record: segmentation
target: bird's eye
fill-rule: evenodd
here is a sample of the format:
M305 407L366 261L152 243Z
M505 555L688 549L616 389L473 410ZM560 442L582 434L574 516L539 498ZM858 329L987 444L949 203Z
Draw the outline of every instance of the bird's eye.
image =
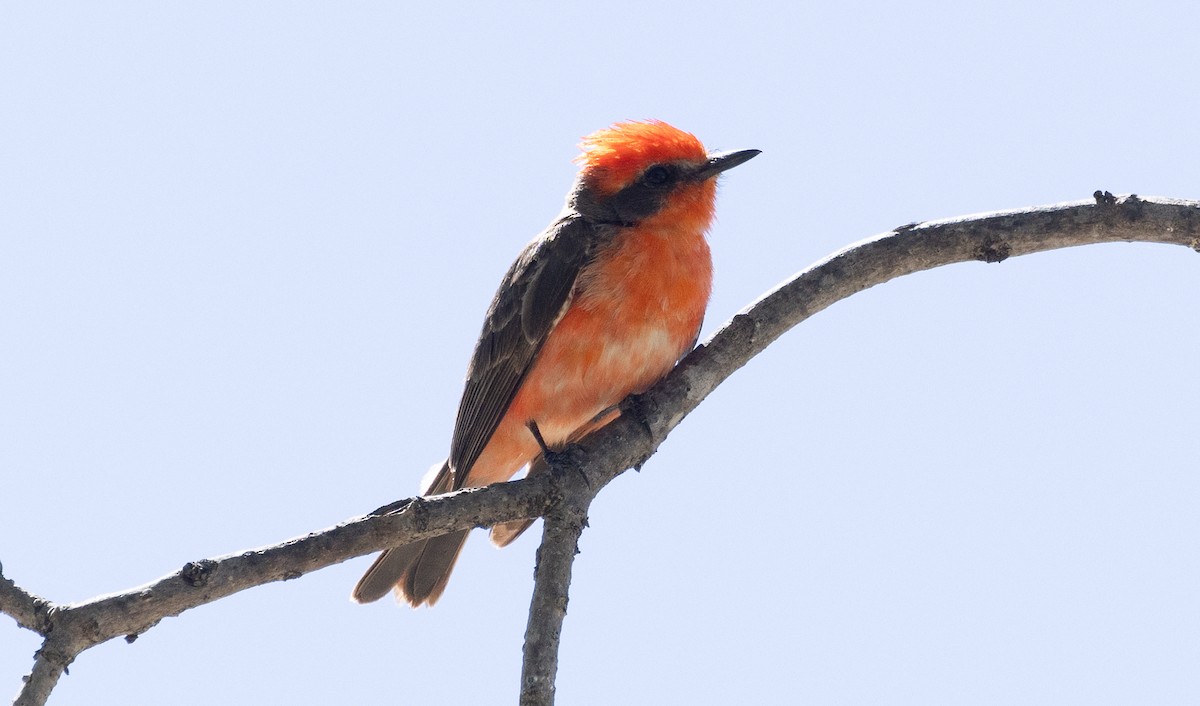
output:
M661 186L667 184L673 178L672 170L666 166L660 165L655 165L646 170L642 177L643 182L651 186Z

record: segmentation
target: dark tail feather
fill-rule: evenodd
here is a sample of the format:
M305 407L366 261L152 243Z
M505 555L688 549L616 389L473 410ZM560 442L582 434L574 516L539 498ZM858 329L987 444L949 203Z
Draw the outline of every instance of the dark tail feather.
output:
M377 600L393 589L398 600L403 600L415 608L425 603L433 606L443 593L454 565L470 531L464 530L447 535L437 537L386 550L379 556L354 589L352 596L355 601L365 603Z
M352 591L352 599L360 603L372 602L381 598L394 588L397 598L415 607L425 603L434 605L444 591L453 567L469 533L469 529L388 549L381 553ZM448 464L443 464L421 495L436 495L450 490L453 480Z

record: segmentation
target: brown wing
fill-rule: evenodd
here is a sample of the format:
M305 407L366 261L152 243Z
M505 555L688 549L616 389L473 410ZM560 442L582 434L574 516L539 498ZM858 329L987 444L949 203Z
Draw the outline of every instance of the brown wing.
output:
M549 333L569 303L578 274L589 259L597 239L604 236L590 223L575 213L559 220L524 249L505 276L489 308L468 372L451 446L449 469L454 474L452 486L446 478L433 484L459 489L505 414Z

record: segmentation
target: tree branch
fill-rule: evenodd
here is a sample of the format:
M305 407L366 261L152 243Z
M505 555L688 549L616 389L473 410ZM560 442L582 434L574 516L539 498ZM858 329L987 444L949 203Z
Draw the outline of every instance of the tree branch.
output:
M971 261L998 263L1009 257L1081 245L1122 242L1145 242L1179 245L1200 252L1200 201L1128 196L1119 199L1098 190L1093 201L1083 201L905 225L893 231L854 244L822 260L783 283L734 316L706 342L690 353L667 377L644 394L626 401L624 408L630 412L585 439L583 464L593 485L601 486L627 468L638 466L648 458L676 425L725 379L794 326L842 299L891 279L945 265Z
M178 571L140 587L71 605L54 605L33 596L8 579L0 580L0 610L14 617L19 624L46 638L16 703L25 706L41 706L68 665L85 649L123 635L130 642L163 619L258 585L297 578L302 574L392 546L468 528L539 516L547 511L553 480L548 476L461 491L449 495L400 501L334 527L268 547L187 563Z
M42 706L47 700L51 692L75 656L55 649L53 641L48 639L41 649L35 654L35 662L31 673L24 678L24 685L14 702L14 706Z
M900 276L959 262L976 261L999 263L1011 256L1094 243L1137 241L1182 245L1200 252L1200 202L1164 199L1117 198L1098 190L1093 201L1084 201L908 225L853 245L821 261L772 290L738 314L707 341L689 354L667 377L644 394L626 400L621 417L583 440L574 457L586 475L592 494L629 467L640 467L674 428L726 378L794 326L841 299ZM566 586L560 586L558 594L536 597L527 631L521 704L553 704L555 674L552 670L558 658L531 651L529 641L536 631L533 612L543 605L566 605ZM563 615L549 610L543 628L556 644ZM537 699L525 700L532 687L538 688ZM546 558L539 549L539 572Z
M551 706L554 702L556 677L561 630L566 613L574 559L578 553L578 542L587 522L587 511L595 494L582 475L575 474L573 486L564 488L561 497L545 515L542 542L537 552L535 571L535 583L525 637L520 702L521 706Z
M527 639L524 695L532 683L544 704L553 699L557 645L576 542L590 498L625 469L642 465L676 425L725 379L790 328L841 299L894 278L943 265L967 261L1000 262L1011 256L1092 243L1135 241L1176 244L1200 251L1200 202L1163 199L1119 198L1098 191L1095 200L904 226L836 253L771 291L736 316L649 391L625 402L622 416L589 437L573 452L584 489L566 484L555 473L434 498L403 501L338 526L267 548L188 563L179 571L142 587L72 605L54 606L4 579L0 580L0 611L12 616L18 624L48 637L20 698L23 706L43 704L62 671L84 649L121 635L131 639L166 618L256 585L299 577L305 573L388 547L469 527L549 514L539 559L538 578Z
M15 582L3 575L3 568L0 564L0 612L10 616L22 627L44 635L47 627L47 614L51 606L49 602L34 595L17 586Z

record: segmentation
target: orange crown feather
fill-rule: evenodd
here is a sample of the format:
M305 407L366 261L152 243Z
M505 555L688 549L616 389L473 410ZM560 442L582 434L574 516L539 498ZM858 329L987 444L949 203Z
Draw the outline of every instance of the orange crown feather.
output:
M580 147L583 151L575 160L588 175L594 186L607 193L614 193L630 183L646 166L656 163L676 161L703 161L708 157L704 146L694 135L657 120L620 122L584 137Z

